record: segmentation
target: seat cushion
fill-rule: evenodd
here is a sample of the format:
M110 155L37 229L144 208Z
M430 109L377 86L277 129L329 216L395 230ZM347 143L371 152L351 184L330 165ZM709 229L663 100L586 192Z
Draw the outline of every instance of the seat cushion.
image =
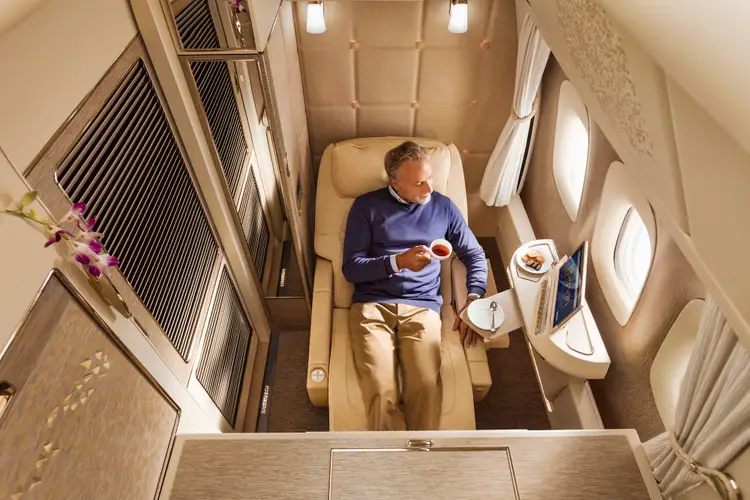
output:
M384 166L384 159L387 152L394 147L405 141L401 138L379 138L375 139L348 141L334 145L330 159L331 165L331 179L337 195L343 198L355 198L366 193L380 188L386 185L388 181ZM416 139L428 152L433 169L433 186L436 191L445 193L447 189L448 178L451 166L451 152L448 146L437 141L426 139Z
M349 331L349 308L335 308L333 314L332 340L331 349L329 387L329 425L331 431L358 431L367 430L367 422L364 403L355 366ZM441 379L443 386L443 396L440 423L440 430L475 430L475 421L471 381L464 353L457 332L452 330L453 314L450 305L444 305L440 313L443 321L441 352Z

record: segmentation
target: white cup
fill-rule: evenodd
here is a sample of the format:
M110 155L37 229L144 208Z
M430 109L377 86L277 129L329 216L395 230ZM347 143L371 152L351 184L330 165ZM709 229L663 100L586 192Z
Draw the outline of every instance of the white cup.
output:
M453 251L452 246L447 240L443 239L436 239L429 245L430 253L435 260L441 261L446 259L450 257Z

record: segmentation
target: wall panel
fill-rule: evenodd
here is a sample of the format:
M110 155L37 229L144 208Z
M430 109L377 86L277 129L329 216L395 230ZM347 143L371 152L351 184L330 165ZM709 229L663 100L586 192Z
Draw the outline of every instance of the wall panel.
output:
M635 428L643 441L664 430L650 390L649 373L651 364L672 323L686 304L694 298L704 296L703 286L675 243L669 236L657 213L657 242L652 270L632 317L624 327L618 324L609 307L598 282L594 268L590 265L586 297L613 363L605 379L590 382L605 426L609 428ZM602 188L609 165L619 158L599 127L592 121L590 125L590 149L586 179L577 222L570 221L556 188L552 168L557 107L560 84L568 78L555 59L551 58L542 82L542 100L538 117L536 142L521 197L537 237L554 239L562 253L570 254L585 239L592 240Z
M513 93L517 46L515 6L512 0L471 0L469 7L469 28L466 34L453 34L448 31L448 2L440 0L408 1L382 1L326 2L327 32L321 35L309 35L305 30L307 2L296 2L295 9L308 118L312 136L312 152L317 161L328 143L358 137L389 136L414 136L432 138L457 145L465 162L469 200L469 221L473 230L480 235L494 236L493 213L478 197L479 186L487 162L508 116Z
M45 2L20 23L0 37L0 66L2 70L0 81L0 144L12 164L19 170L24 170L55 132L96 84L136 35L136 30L128 0L56 0Z

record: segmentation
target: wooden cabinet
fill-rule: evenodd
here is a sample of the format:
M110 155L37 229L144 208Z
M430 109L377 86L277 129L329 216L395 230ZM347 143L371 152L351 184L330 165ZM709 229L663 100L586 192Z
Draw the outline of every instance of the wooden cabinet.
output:
M488 431L278 434L231 436L178 436L162 497L176 499L222 498L251 499L373 499L421 498L461 500L494 498L533 500L636 499L661 498L634 431Z

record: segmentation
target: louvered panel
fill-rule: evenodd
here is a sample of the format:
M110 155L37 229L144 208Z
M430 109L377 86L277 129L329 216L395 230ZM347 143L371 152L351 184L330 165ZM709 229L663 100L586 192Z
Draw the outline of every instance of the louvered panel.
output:
M230 76L226 62L191 62L190 66L193 72L201 99L216 147L231 192L234 197L238 190L243 168L243 162L247 153L247 146Z
M226 62L214 61L190 62L190 64L209 126L231 194L235 197L238 192L243 171L243 163L248 150L236 101L230 73ZM194 0L176 18L178 31L186 47L193 49L220 48L220 44L207 2L203 0Z
M190 65L214 143L232 196L236 199L238 192L243 193L237 207L258 277L262 277L270 236L269 229L263 211L263 207L258 184L253 172L249 170L248 147L229 69L226 62L212 61L192 61ZM216 48L220 45L206 0L194 0L177 17L178 29L184 43L192 44L190 48ZM243 179L247 185L242 187Z
M241 385L245 368L252 333L252 329L245 315L235 288L226 269L223 267L205 337L204 344L196 372L197 379L230 424L234 426L240 397Z
M239 213L243 228L258 276L261 280L266 259L270 236L269 228L264 213L259 187L253 171L250 167L240 205Z
M198 49L219 48L220 46L211 15L210 8L206 0L194 0L181 12L176 17L177 29L183 45L187 49Z
M168 337L183 360L187 361L200 319L201 306L207 294L212 266L218 254L218 248L153 83L143 61L139 59L112 94L58 169L57 177L62 188L72 200L86 202L92 215L101 220L96 229L104 233L102 244L121 259L120 270Z

